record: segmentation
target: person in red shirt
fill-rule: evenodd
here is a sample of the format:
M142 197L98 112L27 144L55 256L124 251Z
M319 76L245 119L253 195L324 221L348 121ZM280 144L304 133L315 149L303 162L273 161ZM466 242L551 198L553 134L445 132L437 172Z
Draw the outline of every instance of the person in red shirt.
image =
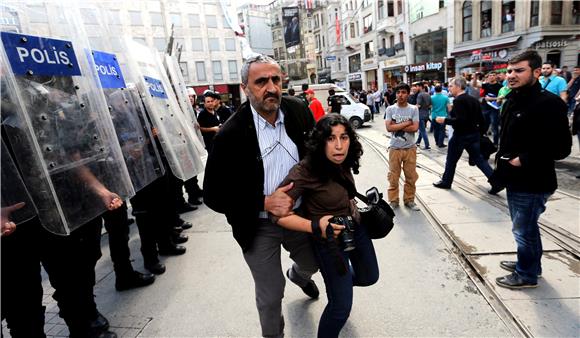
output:
M309 107L313 114L315 121L318 121L321 117L325 115L325 113L321 103L315 96L315 92L311 89L307 89L307 90L303 92L306 94L306 99L310 102Z

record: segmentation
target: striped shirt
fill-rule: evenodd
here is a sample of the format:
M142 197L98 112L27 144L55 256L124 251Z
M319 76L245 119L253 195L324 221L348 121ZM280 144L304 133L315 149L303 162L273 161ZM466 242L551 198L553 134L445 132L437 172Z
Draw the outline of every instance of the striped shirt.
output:
M258 140L264 172L264 190L263 192L265 196L272 194L287 175L292 167L299 162L299 156L297 147L286 132L284 124L284 113L279 109L278 116L273 127L270 123L268 123L250 104L252 112Z

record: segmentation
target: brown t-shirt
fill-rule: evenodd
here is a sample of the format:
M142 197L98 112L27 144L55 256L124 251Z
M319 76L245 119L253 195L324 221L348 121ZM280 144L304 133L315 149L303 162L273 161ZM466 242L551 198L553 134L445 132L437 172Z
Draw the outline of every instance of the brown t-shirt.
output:
M292 168L287 176L280 185L281 187L294 181L294 186L287 194L296 201L299 197L303 197L301 206L303 217L310 219L319 218L326 215L341 216L350 215L358 222L361 220L354 200L350 200L346 188L339 183L331 179L325 182L320 179L313 174L303 160ZM349 181L354 185L354 179L351 171L343 171L342 175L344 179Z

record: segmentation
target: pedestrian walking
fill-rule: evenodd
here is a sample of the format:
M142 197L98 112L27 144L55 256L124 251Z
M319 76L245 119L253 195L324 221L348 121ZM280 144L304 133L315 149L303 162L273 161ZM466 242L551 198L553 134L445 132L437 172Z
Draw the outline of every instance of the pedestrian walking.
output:
M330 114L319 120L307 143L307 155L301 162L293 167L280 186L284 186L293 182L293 187L287 194L295 200L302 198L300 212L279 219L277 223L285 228L312 234L315 240L315 250L327 291L328 303L323 312L318 326L318 337L337 337L349 317L353 301L353 286L369 286L377 282L379 275L377 259L373 245L364 226L360 226L360 216L354 202L356 190L353 174L358 172L360 158L363 152L354 130L344 115Z
M431 119L434 131L434 136L436 144L439 148L447 147L444 143L445 135L445 123L436 122L438 117L446 118L450 109L450 101L447 95L442 94L442 86L435 86L435 94L431 98L432 108L431 115Z
M455 98L453 102L453 107L448 117L437 117L435 122L449 124L453 126L454 132L448 144L448 151L443 175L440 181L432 184L436 187L443 189L450 189L452 185L457 164L464 150L468 152L471 161L489 178L493 172L492 168L482 156L480 148L480 136L485 133L483 116L481 110L479 101L466 93L465 91L467 83L463 77L457 77L449 80L449 89L451 93ZM490 193L497 193L493 187Z
M279 337L284 335L284 321L281 308L285 282L280 257L282 244L295 262L287 272L288 278L300 287L310 298L317 298L320 292L311 277L318 269L312 246L307 234L282 228L272 223L271 216L283 217L291 214L294 204L286 192L292 189L292 184L277 188L292 167L305 156L305 134L313 128L314 120L310 111L299 99L281 95L282 74L280 66L270 57L259 55L247 60L241 70L242 88L249 99L218 133L214 140L214 148L208 157L203 190L205 204L216 212L225 214L252 274L255 285L256 300L263 337ZM230 171L235 167L235 175Z
M388 179L389 183L388 194L388 200L392 208L394 209L399 207L399 179L402 167L405 177L404 192L403 199L405 206L418 212L419 208L414 201L416 189L415 183L418 179L418 175L416 171L416 152L415 133L418 129L419 123L419 115L417 107L407 102L411 88L405 83L401 83L395 87L396 99L396 103L388 107L385 114L385 123L387 131L391 132L391 136L389 148L389 166Z
M508 95L502 111L502 133L500 145L497 155L497 165L493 179L506 188L508 205L513 226L512 230L517 246L517 261L502 261L499 266L512 273L496 279L498 286L513 289L531 288L537 287L537 279L542 273L541 259L543 251L538 222L540 215L545 211L548 198L557 189L557 178L555 170L555 161L563 159L570 154L572 141L568 127L567 106L558 96L544 89L537 80L540 74L541 58L536 51L526 51L512 58L508 65L508 85L512 90ZM545 112L550 112L548 117Z
M307 98L310 103L309 106L315 120L316 121L318 121L321 117L325 115L325 112L323 107L319 100L315 97L315 92L311 89L307 89L305 92Z
M432 104L430 95L426 91L427 87L423 88L423 84L421 82L415 86L417 93L417 106L419 110L419 134L416 143L417 147L419 147L422 139L424 142L425 148L426 150L430 149L429 139L426 130L426 124L429 118L430 110Z

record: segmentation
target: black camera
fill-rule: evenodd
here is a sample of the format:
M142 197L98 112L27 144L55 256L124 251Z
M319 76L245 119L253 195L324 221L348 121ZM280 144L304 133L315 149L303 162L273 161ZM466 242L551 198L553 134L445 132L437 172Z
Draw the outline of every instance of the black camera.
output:
M354 233L355 229L354 222L351 216L335 216L328 221L331 223L342 225L345 227L341 232L339 236L341 247L343 251L350 251L356 248L354 241Z

